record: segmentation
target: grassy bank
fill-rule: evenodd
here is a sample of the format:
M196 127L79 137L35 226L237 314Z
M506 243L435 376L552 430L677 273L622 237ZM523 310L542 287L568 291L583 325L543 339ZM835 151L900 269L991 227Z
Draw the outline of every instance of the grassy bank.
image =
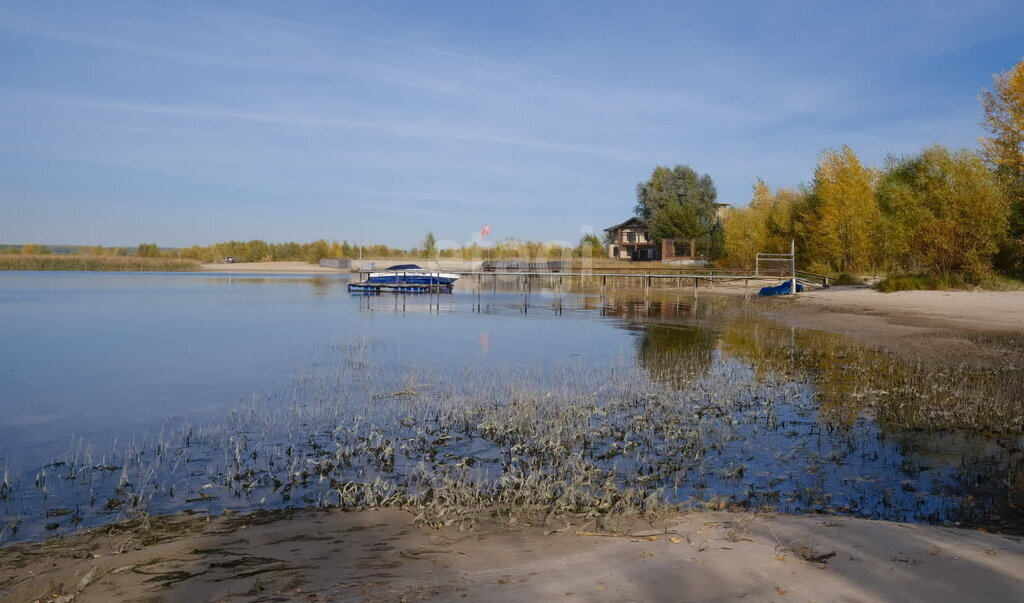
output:
M198 271L201 265L198 261L185 259L113 256L53 255L0 255L0 270L65 271Z
M985 277L976 282L971 282L962 275L953 273L951 274L927 274L890 276L876 285L876 289L884 293L902 291L925 290L936 290L940 291L969 289L977 287L983 289L993 291L1009 291L1024 290L1024 281L1000 275L993 275Z

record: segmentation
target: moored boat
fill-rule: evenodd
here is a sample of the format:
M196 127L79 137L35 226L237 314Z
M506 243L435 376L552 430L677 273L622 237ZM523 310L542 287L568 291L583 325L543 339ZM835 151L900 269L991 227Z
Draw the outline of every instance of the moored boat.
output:
M371 272L368 277L366 283L373 284L414 285L452 286L461 276L457 274L428 270L414 264L394 265L380 272Z

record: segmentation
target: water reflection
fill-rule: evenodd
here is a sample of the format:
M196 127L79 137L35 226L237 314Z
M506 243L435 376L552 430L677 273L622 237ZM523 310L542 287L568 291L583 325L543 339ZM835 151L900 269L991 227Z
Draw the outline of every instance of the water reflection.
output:
M790 453L819 459L808 478L820 474L804 492L825 510L893 518L984 525L1015 532L1024 531L1024 441L1021 435L1020 401L1024 399L1024 387L1014 366L979 368L903 359L862 346L835 334L784 327L735 306L723 313L720 299L701 311L685 301L636 298L605 300L602 314L624 319L623 328L638 331L637 361L654 379L678 390L693 386L695 366L707 373L717 364L738 361L752 370L755 379L767 382L786 380L813 384L813 406L803 408L782 425L767 423L744 435L745 442L758 442L763 455L798 444ZM851 463L854 458L875 462L874 472L838 483L827 476L843 473L835 465ZM758 495L753 499L785 510L785 503ZM794 476L774 476L771 492ZM822 438L834 441L837 448L821 448ZM877 497L873 512L865 501ZM811 435L819 444L806 448ZM753 496L760 486L751 485Z

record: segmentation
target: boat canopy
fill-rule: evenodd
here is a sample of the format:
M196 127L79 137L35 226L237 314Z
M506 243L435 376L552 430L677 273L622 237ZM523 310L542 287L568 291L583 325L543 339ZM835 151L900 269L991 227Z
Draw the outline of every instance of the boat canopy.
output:
M413 264L402 264L400 265L395 265L385 269L389 271L408 270L423 270L420 266Z

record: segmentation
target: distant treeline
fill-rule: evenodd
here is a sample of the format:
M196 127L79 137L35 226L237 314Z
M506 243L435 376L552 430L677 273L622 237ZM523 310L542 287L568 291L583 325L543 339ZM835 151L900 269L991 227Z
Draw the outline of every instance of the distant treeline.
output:
M364 257L386 257L403 258L408 256L408 252L383 245L355 246L346 241L341 243L335 241L330 243L321 239L310 243L268 243L262 240L240 241L230 241L204 246L194 246L177 250L181 257L195 259L207 263L219 261L227 257L232 257L241 262L300 261L316 263L321 259L338 259Z
M382 245L353 245L347 242L329 242L323 239L308 243L270 243L260 240L223 242L205 246L195 246L184 248L161 248L154 244L141 244L135 248L91 246L0 245L0 254L8 259L15 254L34 257L71 255L77 257L126 257L180 259L192 260L204 263L215 263L229 257L241 262L300 261L316 263L321 259L437 259L494 260L519 258L532 260L539 259L562 259L572 257L602 257L605 249L596 235L585 235L576 246L565 246L555 243L506 239L491 245L472 244L455 248L438 249L429 232L423 245L406 250Z
M600 256L604 253L601 241L594 235L585 236L575 247L543 242L506 239L487 246L474 243L458 247L438 249L429 232L427 237L422 245L407 250L380 245L355 246L346 241L330 243L323 239L308 243L268 243L259 239L247 242L231 241L205 246L195 246L174 251L164 250L155 252L207 262L217 262L228 256L243 262L274 261L304 261L316 264L321 259L387 258L392 259L454 259L477 260L520 258L527 259L577 257L587 254Z
M164 271L197 271L201 266L197 261L177 258L127 256L107 255L109 256L96 255L40 254L36 255L7 253L0 256L0 270L59 271L137 271L141 272Z

